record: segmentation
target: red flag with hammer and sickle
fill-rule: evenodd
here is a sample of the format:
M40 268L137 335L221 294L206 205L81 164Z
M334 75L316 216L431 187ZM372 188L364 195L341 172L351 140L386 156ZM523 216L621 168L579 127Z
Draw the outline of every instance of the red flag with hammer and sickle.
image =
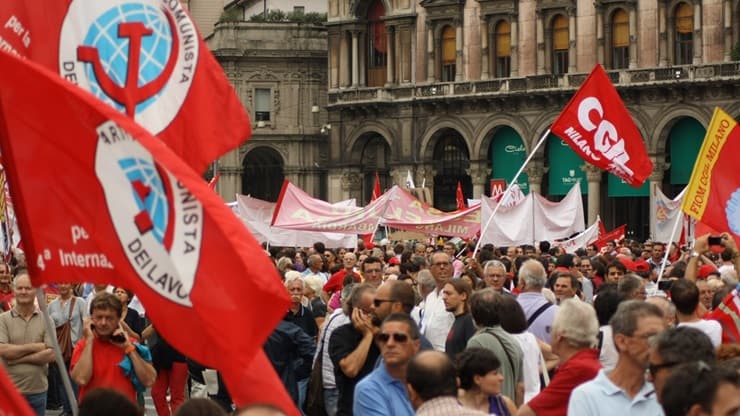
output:
M189 165L201 174L216 158L239 145L251 135L249 118L219 65L198 33L194 23L179 1L171 0L47 0L42 5L24 0L5 0L0 3L0 49L38 62L132 118L148 131L162 140Z

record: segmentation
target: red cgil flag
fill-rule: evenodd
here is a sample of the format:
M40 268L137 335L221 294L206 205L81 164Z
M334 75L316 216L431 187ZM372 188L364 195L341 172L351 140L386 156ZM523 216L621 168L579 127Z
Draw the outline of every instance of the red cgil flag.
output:
M621 241L625 237L626 227L626 223L616 228L603 235L600 235L599 239L593 243L600 249L606 246L607 242L614 241Z
M457 210L462 210L466 209L466 206L464 197L460 181L457 182L456 194L456 198Z
M252 236L217 195L210 190L200 175L182 161L173 151L127 117L40 66L5 53L0 53L0 143L30 270L35 285L59 281L107 283L132 289L141 299L153 324L177 350L206 366L219 369L235 402L240 405L259 401L273 403L289 414L298 414L275 372L267 365L261 346L288 308L288 296L272 264Z
M716 108L694 166L693 172L683 200L682 207L683 212L712 228L719 231L729 231L732 237L736 238L740 236L740 175L737 168L737 156L740 152L740 131L735 120L721 109Z
M570 145L573 150L589 163L614 174L633 187L640 187L653 170L653 164L648 156L645 144L640 133L625 106L601 65L597 64L552 126L550 131Z
M24 397L16 388L14 384L10 379L5 371L4 366L0 365L0 415L7 416L32 416L35 414Z
M46 0L42 8L25 0L5 0L0 3L0 37L3 50L35 61L96 96L100 100L133 118L148 131L163 140L179 156L200 174L213 160L242 143L252 134L249 118L220 66L198 33L195 24L179 1L149 0Z

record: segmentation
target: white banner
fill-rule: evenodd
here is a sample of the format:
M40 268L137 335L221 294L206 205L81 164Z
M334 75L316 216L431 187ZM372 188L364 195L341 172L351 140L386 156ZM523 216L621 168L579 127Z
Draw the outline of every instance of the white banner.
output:
M567 238L574 234L584 231L585 225L582 200L578 183L568 193L563 200L557 203L548 201L543 197L531 192L512 207L499 209L487 230L481 230L481 244L491 243L498 246L505 246L527 244L532 244L536 241L552 241L558 239ZM496 205L495 199L483 197L481 203L481 225L485 226Z
M260 243L267 242L273 246L296 247L311 247L316 241L321 241L329 248L355 248L357 244L357 235L320 232L299 231L270 226L276 204L247 196L237 194L237 208L235 212ZM347 208L356 206L356 201L351 199L333 204L338 207Z
M599 238L599 225L600 219L598 216L596 222L581 233L569 239L561 241L552 242L552 246L562 247L567 253L573 254L580 248L584 248L589 244L595 241Z
M670 241L679 242L683 224L676 228L676 233L671 237L671 233L678 218L678 216L682 216L681 205L686 189L682 190L673 200L669 199L661 190L655 183L652 190L653 194L651 211L651 236L653 241L666 242Z

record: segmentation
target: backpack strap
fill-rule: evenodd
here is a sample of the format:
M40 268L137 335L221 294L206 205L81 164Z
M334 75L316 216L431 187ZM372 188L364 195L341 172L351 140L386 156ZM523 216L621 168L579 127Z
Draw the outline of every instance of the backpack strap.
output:
M529 328L536 320L539 316L552 306L553 306L553 304L549 302L548 302L544 304L533 313L527 321L527 327Z

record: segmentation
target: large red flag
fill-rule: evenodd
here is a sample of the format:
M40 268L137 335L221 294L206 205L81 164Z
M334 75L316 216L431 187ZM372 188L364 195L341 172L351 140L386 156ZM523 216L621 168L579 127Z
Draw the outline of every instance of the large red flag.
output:
M174 152L127 117L32 62L0 52L0 141L32 278L36 285L57 281L110 283L132 289L141 299L153 324L174 347L198 362L220 370L236 403L241 404L257 401L274 403L295 415L293 404L262 353L262 344L287 310L288 298L274 267L244 226L198 174L177 157Z
M740 236L740 172L737 167L737 156L740 152L740 131L735 120L720 109L716 108L694 166L693 172L682 205L682 209L685 213L710 227L719 231L728 231L735 237Z
M645 144L627 109L601 66L597 64L561 114L551 127L551 132L570 145L570 147L586 161L617 176L634 187L640 187L652 172L654 166L647 153Z
M460 181L457 182L456 195L456 202L457 210L462 210L466 208L466 206L463 192Z
M195 25L179 1L157 0L45 0L42 7L26 0L5 0L0 3L0 39L1 49L38 62L133 118L151 133L162 139L188 164L201 174L210 162L246 140L251 133L248 117L222 70L199 35Z
M17 389L6 373L4 367L0 364L0 415L7 416L32 416L35 414L25 399Z
M626 224L620 226L599 237L600 238L593 243L600 249L606 246L607 242L614 241L618 241L622 240L625 236Z

